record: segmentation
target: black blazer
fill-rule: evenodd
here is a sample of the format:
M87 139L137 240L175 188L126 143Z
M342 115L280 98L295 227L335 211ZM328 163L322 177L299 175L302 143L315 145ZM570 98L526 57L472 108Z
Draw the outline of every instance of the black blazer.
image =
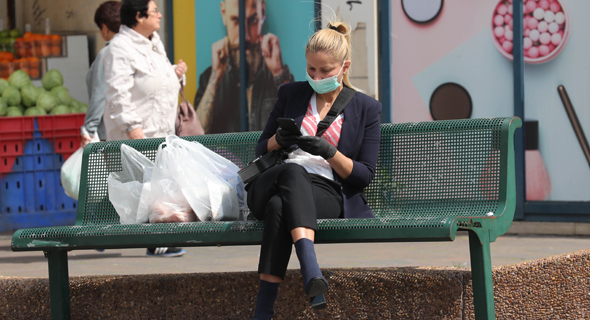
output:
M381 137L380 123L381 103L362 93L357 91L344 110L344 119L338 149L341 153L353 160L353 171L347 179L343 179L333 171L334 177L342 186L344 218L374 218L364 196L363 189L368 186L374 177ZM311 98L314 91L306 81L283 84L279 89L277 101L269 117L256 149L256 156L267 153L267 141L275 134L278 127L277 118L282 117L293 118L300 128Z

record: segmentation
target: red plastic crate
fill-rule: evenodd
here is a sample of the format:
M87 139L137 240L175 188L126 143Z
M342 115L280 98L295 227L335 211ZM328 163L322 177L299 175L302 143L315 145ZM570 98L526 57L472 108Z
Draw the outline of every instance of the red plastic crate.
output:
M80 135L80 127L84 124L85 114L82 113L78 114L54 115L45 116L0 117L0 174L5 173L11 173L14 165L20 166L17 157L22 156L26 142L34 138L35 129L35 121L37 124L37 130L41 135L39 138L45 139L51 142L54 148L53 152L49 152L57 155L61 155L64 161L74 152L80 147L81 138ZM49 156L48 151L38 150L38 152Z

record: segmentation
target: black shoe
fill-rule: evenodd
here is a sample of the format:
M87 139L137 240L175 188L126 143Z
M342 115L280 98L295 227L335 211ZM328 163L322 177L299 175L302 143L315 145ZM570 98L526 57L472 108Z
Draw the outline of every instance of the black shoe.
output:
M184 249L175 247L159 247L157 248L147 248L146 253L146 255L150 256L169 257L175 257L184 255L186 252Z
M311 298L317 296L322 295L327 292L329 287L328 286L327 280L322 276L318 277L316 277L310 280L305 289L305 292L307 296Z
M316 310L320 310L326 308L327 304L325 300L325 298L323 294L310 298L311 305L312 309Z

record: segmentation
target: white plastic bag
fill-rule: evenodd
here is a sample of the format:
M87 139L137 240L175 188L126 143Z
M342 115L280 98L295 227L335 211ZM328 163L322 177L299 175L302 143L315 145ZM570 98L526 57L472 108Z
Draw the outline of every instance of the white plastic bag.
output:
M176 193L180 191L200 221L238 220L240 216L240 204L244 205L245 192L244 187L237 173L239 169L235 164L198 143L186 141L175 136L168 136L165 143L166 147L160 146L156 161L161 160L166 162L166 168L170 177L174 177L174 183L166 181L168 187ZM152 185L153 193L156 194L156 172L165 169L156 164ZM152 203L158 203L153 197ZM164 183L159 181L158 185Z
M150 181L154 164L140 152L124 144L121 147L121 158L122 172L111 172L107 179L109 199L116 211L119 215L121 224L131 224L148 222L148 206L150 194Z
M61 168L60 176L62 185L66 194L66 195L78 201L81 172L82 166L83 148L81 147L73 153L64 163ZM91 141L91 143L99 142L100 141L99 137L97 133L95 133Z
M183 222L196 221L197 217L184 195L180 185L177 181L183 174L182 169L179 165L179 156L177 150L167 145L163 142L159 147L157 152L152 175L151 196L149 202L149 220L151 223L172 222Z

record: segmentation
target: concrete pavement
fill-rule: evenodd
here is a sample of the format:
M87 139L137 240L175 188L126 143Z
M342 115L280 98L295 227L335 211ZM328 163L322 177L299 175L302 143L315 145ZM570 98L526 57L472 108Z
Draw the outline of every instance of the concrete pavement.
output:
M100 252L92 250L79 250L69 252L69 276L181 273L231 272L236 271L256 271L259 252L259 246L234 246L232 247L214 247L186 248L187 255L177 258L162 258L146 257L144 249L123 249ZM320 244L316 249L320 266L324 268L383 267L425 266L470 268L468 238L466 233L460 233L454 242L384 243L354 244ZM590 248L590 237L515 235L504 235L491 245L492 261L493 266L507 265L525 261L578 251ZM48 277L47 262L41 252L12 252L10 248L11 233L2 233L0 237L0 276L29 277ZM297 261L293 255L288 268L295 269L300 268Z

